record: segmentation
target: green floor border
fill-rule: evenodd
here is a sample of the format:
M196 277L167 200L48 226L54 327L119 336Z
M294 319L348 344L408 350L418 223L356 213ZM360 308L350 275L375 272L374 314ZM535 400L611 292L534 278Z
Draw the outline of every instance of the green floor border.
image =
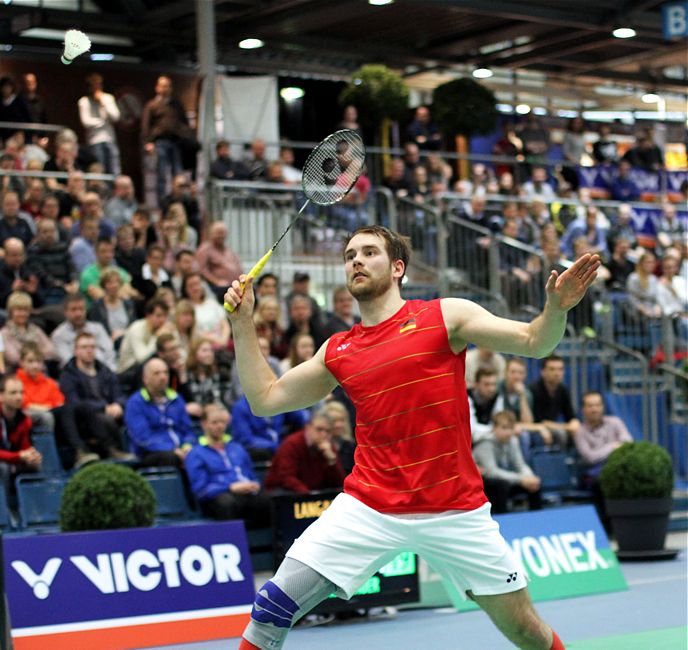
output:
M685 650L688 646L688 626L648 631L579 641L571 643L566 643L567 650Z

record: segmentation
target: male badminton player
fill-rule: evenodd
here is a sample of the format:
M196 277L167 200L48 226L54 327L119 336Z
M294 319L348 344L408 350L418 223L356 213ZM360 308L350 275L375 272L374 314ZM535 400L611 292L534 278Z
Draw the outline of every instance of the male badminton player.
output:
M281 648L292 624L332 592L347 599L379 568L403 550L418 553L465 597L477 602L507 638L520 648L536 650L564 650L563 643L539 617L530 601L524 571L492 519L479 472L472 459L468 403L464 379L465 350L468 343L511 354L535 357L549 356L564 334L567 312L579 302L595 278L600 262L596 255L584 255L560 276L553 270L546 283L547 301L542 313L529 324L496 317L475 303L463 299L403 300L399 290L411 253L406 239L379 225L357 229L346 244L344 255L347 286L359 304L362 322L347 332L334 334L312 358L277 379L261 355L252 318L254 298L251 280L241 289L243 277L229 288L224 299L236 309L231 315L239 377L254 414L266 416L306 407L324 398L339 383L355 404L357 414L355 467L345 482L344 490L321 516L294 542L274 577L259 590L239 650ZM428 647L433 647L432 631L428 629Z

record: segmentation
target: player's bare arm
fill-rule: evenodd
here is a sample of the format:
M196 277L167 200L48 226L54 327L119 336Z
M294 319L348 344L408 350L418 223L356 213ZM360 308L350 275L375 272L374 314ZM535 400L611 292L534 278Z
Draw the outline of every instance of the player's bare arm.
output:
M554 269L550 274L545 287L547 299L542 313L529 323L510 320L496 316L475 303L467 300L450 298L442 300L442 312L452 348L457 353L470 343L504 353L541 358L550 354L561 340L565 330L567 312L578 304L594 281L601 262L599 256L587 254L581 257L568 269L560 275Z
M235 342L235 351L238 374L244 392L254 414L260 416L269 416L310 406L327 396L336 387L336 381L327 369L324 361L327 342L317 351L313 358L288 371L278 379L270 368L259 349L258 340L252 316L255 299L252 285L253 279L243 275L228 289L224 301L235 309L230 314ZM241 283L246 283L242 291Z

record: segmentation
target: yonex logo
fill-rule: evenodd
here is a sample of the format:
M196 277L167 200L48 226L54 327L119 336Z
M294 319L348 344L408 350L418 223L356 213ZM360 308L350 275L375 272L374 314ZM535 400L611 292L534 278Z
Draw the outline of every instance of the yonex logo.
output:
M510 582L516 581L517 577L517 572L516 572L509 574L509 575L506 580L507 583L512 583Z
M340 345L335 349L338 351L342 351L349 347L352 344L350 343L347 343Z

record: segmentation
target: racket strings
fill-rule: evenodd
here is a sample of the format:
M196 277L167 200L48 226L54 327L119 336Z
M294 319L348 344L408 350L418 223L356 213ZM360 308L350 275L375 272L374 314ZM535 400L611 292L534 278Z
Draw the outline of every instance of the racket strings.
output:
M356 132L349 130L340 130L329 136L314 149L307 160L303 170L302 184L304 192L308 199L319 205L329 205L340 201L350 191L362 172L365 160L365 148L362 140Z

